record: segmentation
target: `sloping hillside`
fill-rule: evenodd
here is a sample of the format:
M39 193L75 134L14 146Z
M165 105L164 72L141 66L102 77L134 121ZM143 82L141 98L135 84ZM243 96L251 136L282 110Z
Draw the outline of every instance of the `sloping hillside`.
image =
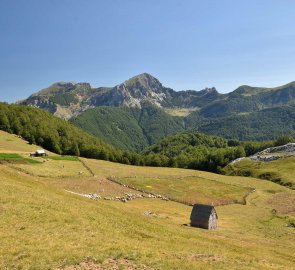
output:
M271 140L285 134L295 134L295 106L283 106L278 108L266 109L255 112L234 115L218 119L214 118L210 120L205 118L199 125L194 125L194 119L199 119L200 115L193 115L188 116L190 123L192 123L198 131L213 135L221 136L227 138L245 140L257 140L261 141L266 140Z
M268 108L273 108L286 105L294 105L295 99L295 81L290 83L279 87L271 88L266 88L245 86L241 86L234 91L230 93L228 93L224 99L215 101L210 104L201 109L201 114L206 117L222 117L231 115L235 113L244 113L257 111Z
M294 204L294 191L270 182L250 178L222 176L210 173L187 170L160 168L137 167L102 161L83 159L83 163L91 170L94 176L81 175L67 177L66 172L72 173L66 164L69 160L59 159L65 167L64 176L36 175L36 168L43 167L45 172L50 169L50 163L46 162L31 164L22 164L24 170L19 170L18 164L0 164L0 217L0 235L1 239L0 256L0 269L11 269L82 269L87 266L89 270L102 269L116 265L124 269L234 269L238 267L242 269L263 269L278 268L291 269L295 261L293 252L295 235L292 226L295 213ZM210 181L215 181L222 185L240 188L256 188L255 192L250 194L247 199L247 205L235 204L217 207L219 222L217 231L211 231L183 226L188 223L191 207L178 203L150 198L137 199L126 202L99 199L93 200L65 191L65 189L81 194L89 192L103 194L104 187L108 187L107 178L111 176L120 179L124 178L125 183L134 184L134 178L150 177L149 183L158 193L163 192L162 188L158 190L156 184L163 178L173 176L176 183L186 176L191 176L187 180L193 182L190 178L200 178L203 182L199 188L200 196L207 189L211 190ZM16 140L15 147L7 146L0 150L9 152L18 151L27 144L22 140ZM1 146L10 138L15 139L14 135L0 136ZM181 193L180 187L176 185L174 189ZM119 184L117 188L126 188Z
M142 109L123 107L99 107L88 110L84 113L73 119L70 122L93 135L101 138L108 143L114 146L124 150L140 151L152 144L169 135L173 135L185 131L183 121L180 117L172 117L159 108L149 103L142 104Z
M294 143L291 143L277 147L268 148L262 151L243 159L239 159L231 163L224 168L224 172L229 175L239 175L256 177L261 179L273 181L274 182L286 186L290 188L295 189L295 145Z
M26 139L32 144L36 143L50 151L61 154L80 155L92 158L97 158L114 160L119 161L122 156L122 153L111 146L105 143L100 139L92 136L69 123L59 118L55 117L49 113L39 109L18 105L9 105L5 103L0 103L0 130L16 134Z
M115 108L113 107L100 107L91 109L71 120L73 124L94 135L104 139L107 142L121 149L128 149L134 151L139 151L150 145L157 143L165 137L185 132L200 132L212 135L221 136L228 139L236 139L246 141L261 141L272 140L285 134L289 134L294 135L295 117L295 106L285 106L248 113L242 114L237 114L222 118L212 118L210 119L202 117L199 112L193 112L189 115L185 117L173 117L162 110L153 106L147 104L141 109L132 109L124 107Z

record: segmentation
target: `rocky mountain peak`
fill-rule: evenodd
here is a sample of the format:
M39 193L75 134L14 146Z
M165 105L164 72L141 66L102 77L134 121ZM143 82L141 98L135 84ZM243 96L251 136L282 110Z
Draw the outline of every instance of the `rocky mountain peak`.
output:
M123 83L125 87L132 88L143 89L147 90L156 91L157 92L163 88L163 87L159 80L147 73L143 73L129 79Z
M111 91L113 100L116 99L116 104L129 106L130 107L141 107L141 105L147 101L161 107L163 102L166 97L166 93L165 89L159 81L159 80L147 73L143 73L129 79L123 83L114 87Z

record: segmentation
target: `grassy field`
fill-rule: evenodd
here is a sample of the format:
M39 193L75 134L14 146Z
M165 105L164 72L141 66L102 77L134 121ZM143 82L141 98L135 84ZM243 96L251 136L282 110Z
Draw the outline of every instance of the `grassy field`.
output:
M31 152L35 152L38 149L40 149L40 147L35 145L31 145L18 136L16 135L10 134L0 130L0 153L22 153L27 155ZM56 155L54 154L50 152L51 155Z
M81 159L92 170L94 177L79 160L65 160L61 158L57 160L50 159L40 164L21 164L24 168L9 164L0 164L0 269L80 269L73 266L88 260L93 266L91 270L107 259L118 261L127 260L135 266L128 269L147 269L139 265L157 269L294 269L295 229L291 226L295 221L295 191L271 182L248 177L233 177L198 171L162 168L137 167L102 161ZM127 188L108 181L106 177L114 177L128 182L135 181L137 185L150 186L158 193L169 190L180 196L185 196L190 187L203 196L211 196L216 199L222 196L241 196L249 187L257 190L248 196L246 205L234 204L216 207L219 218L217 231L209 231L188 226L191 207L180 203L151 199L138 199L126 203L101 200L95 201L68 193L64 189L82 193L93 192L100 194L118 194L126 192ZM90 175L75 175L72 170L81 165ZM154 216L145 216L144 212L153 212ZM183 183L188 189L182 190ZM165 185L158 182L165 181ZM10 153L15 149L11 148Z
M253 161L249 159L246 159L236 163L228 165L225 170L226 173L230 175L250 175L250 176L264 179L280 183L280 184L291 187L291 188L295 189L295 157L288 157L269 162Z
M18 174L11 168L3 166L1 173L1 209L0 213L1 241L0 253L1 269L50 269L78 263L87 257L99 262L107 258L128 258L137 263L143 263L158 269L235 269L239 266L243 269L253 269L257 267L262 269L277 268L291 269L295 259L292 251L295 247L294 240L294 229L287 227L286 219L273 215L271 211L262 207L253 206L256 202L255 197L251 198L251 204L245 206L239 205L231 205L217 208L220 221L218 230L212 231L192 228L182 225L187 224L191 208L182 204L148 199L138 200L125 204L119 202L101 201L93 201L72 195L54 187L43 178L41 179L24 174ZM142 214L146 211L157 213L157 217L146 217Z
M189 108L191 109L187 108L188 109L184 108L179 108L171 109L167 108L166 107L165 112L173 116L177 116L182 117L188 116L191 113L198 110L198 108Z
M2 162L14 164L40 164L41 162L35 159L29 158L27 158L18 154L14 153L0 153L0 162Z
M103 177L99 177L77 177L55 178L46 178L46 182L60 188L82 194L87 194L92 193L98 194L103 197L118 196L123 196L127 193L136 193L140 194L140 192L135 192L129 188L121 186L111 181L110 181Z
M217 205L236 203L244 203L244 198L251 189L243 187L231 185L216 181L195 177L188 177L182 178L180 175L179 177L161 178L154 178L144 177L116 178L115 180L123 184L134 187L149 193L159 193L171 199L187 204L201 203Z
M69 177L79 177L92 176L89 172L83 165L79 160L74 161L70 160L56 159L38 158L34 158L35 161L40 161L40 163L32 165L28 164L16 164L10 165L13 167L28 174L35 175L33 176L48 177L62 178Z

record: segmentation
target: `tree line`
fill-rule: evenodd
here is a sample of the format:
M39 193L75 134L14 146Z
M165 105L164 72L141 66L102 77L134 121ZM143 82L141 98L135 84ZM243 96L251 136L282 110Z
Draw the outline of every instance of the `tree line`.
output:
M228 140L217 136L213 136L197 133L191 133L181 134L170 137L164 139L140 153L119 150L110 145L78 128L66 121L56 117L45 111L36 108L14 104L0 103L0 128L1 130L21 136L31 144L37 144L48 150L61 155L70 155L105 160L127 164L145 166L174 167L195 169L216 172L220 172L221 168L228 164L230 161L240 157L251 155L268 147L284 144L295 140L289 135L279 137L277 140L264 142L242 142L238 140Z

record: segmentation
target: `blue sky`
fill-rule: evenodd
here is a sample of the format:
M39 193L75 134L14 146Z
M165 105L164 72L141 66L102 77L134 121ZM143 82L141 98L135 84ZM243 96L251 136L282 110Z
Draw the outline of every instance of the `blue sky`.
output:
M24 98L36 91L58 81L88 82L95 86L113 86L139 73L147 72L158 78L166 86L176 90L193 89L198 90L214 86L221 92L228 92L244 84L269 87L284 84L295 80L295 22L294 18L295 0L202 0L41 0L0 0L0 100L11 102Z

